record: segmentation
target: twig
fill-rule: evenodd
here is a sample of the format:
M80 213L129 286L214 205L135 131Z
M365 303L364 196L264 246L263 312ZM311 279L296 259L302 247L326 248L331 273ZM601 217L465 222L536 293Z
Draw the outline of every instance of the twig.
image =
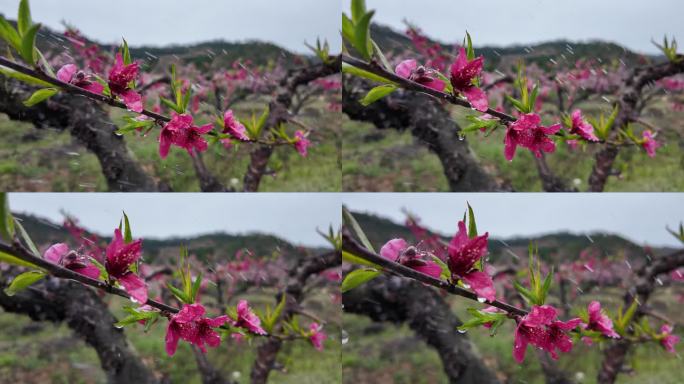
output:
M402 86L402 88L427 94L455 105L461 106L466 108L473 109L473 106L467 101L450 94L438 91L392 73L379 66L345 55L342 55L343 62L358 68L377 75L387 79ZM510 115L488 108L485 113L498 118L506 125L517 120L516 118Z
M422 273L398 263L392 261L374 253L367 249L356 241L349 233L343 230L343 250L380 266L399 275L410 278L446 291L452 294L464 297L471 300L479 302L477 294L453 284ZM523 316L529 313L524 310L496 300L493 301L487 301L486 303L514 315Z

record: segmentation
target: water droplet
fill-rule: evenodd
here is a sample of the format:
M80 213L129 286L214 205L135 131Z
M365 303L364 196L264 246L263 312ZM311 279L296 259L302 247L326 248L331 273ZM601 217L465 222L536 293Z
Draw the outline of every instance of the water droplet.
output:
M458 333L463 334L465 334L467 331L468 330L462 329L457 329Z
M464 283L463 286L464 288L469 289L472 287L468 284Z
M349 341L349 336L347 332L343 329L341 332L341 343L344 345L348 343Z
M477 300L478 302L483 303L487 301L487 299L482 297L478 297Z

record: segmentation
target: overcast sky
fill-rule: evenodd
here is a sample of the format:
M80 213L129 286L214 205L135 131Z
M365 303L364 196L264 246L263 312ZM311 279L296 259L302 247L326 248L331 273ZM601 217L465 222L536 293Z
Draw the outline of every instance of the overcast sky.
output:
M617 42L634 50L645 53L658 53L657 49L650 43L651 37L661 41L664 34L673 35L684 41L684 0L653 0L647 1L625 0L458 0L367 0L367 8L376 10L375 21L405 30L402 20L406 19L417 25L430 36L445 42L455 43L462 40L466 30L472 35L475 45L509 45L514 43L527 44L564 38L577 41L597 38ZM351 0L343 0L345 12L349 13Z
M467 200L474 210L479 231L488 231L492 237L501 238L536 235L560 231L568 231L584 234L597 231L606 231L623 235L641 245L648 244L654 246L682 246L679 242L666 231L665 226L675 229L684 218L684 194L652 193L648 194L628 193L593 194L507 193L490 194L484 193L420 194L402 193L389 196L381 194L355 193L344 195L343 201L352 210L371 212L402 224L406 217L401 210L405 208L419 217L424 225L445 234L453 234L457 229L457 223L463 216Z
M61 22L65 20L79 29L88 37L106 43L120 42L122 35L132 46L181 44L220 39L231 41L254 39L272 41L295 52L306 52L304 41L314 43L317 37L327 38L337 53L340 49L340 0L138 0L95 1L90 0L32 0L30 3L34 21L62 31ZM12 19L16 19L19 0L0 0L0 12Z
M316 231L316 227L326 232L330 224L339 229L341 216L339 195L322 193L308 194L301 193L217 194L194 194L172 193L167 194L107 193L78 193L74 194L56 193L10 193L10 208L15 212L31 213L58 223L62 223L64 216L59 212L63 210L79 219L81 225L100 234L111 235L117 226L124 210L131 221L134 236L163 238L211 233L219 231L233 234L251 232L271 233L296 244L311 246L321 246L329 244Z

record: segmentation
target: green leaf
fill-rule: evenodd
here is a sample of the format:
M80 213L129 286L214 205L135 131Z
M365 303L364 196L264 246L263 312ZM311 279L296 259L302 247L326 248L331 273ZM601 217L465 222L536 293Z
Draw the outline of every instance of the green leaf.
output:
M377 82L388 84L395 84L395 83L385 78L375 74L358 68L343 62L342 68L342 72L348 74L360 77Z
M160 102L169 108L173 110L178 113L182 113L182 108L174 102L170 100L160 96Z
M124 220L124 242L127 244L132 242L133 241L132 232L130 224L129 219L125 212L123 212Z
M46 273L42 271L28 271L16 276L10 284L4 291L7 296L13 296L17 292L22 290L42 279L46 276Z
M192 301L188 298L184 292L175 287L169 283L168 282L167 287L178 300L184 303L188 304L192 304Z
M360 102L363 106L367 106L383 98L392 93L398 89L395 85L382 85L374 88L369 91L366 95Z
M32 26L32 22L29 4L27 0L21 0L19 6L18 16L17 21L17 25L20 36L26 36Z
M352 0L351 7L352 20L355 24L359 22L359 21L366 13L366 9L365 0Z
M351 264L362 265L372 267L380 268L381 267L360 257L354 255L346 251L342 251L342 260L346 262Z
M466 31L466 44L467 50L466 48L467 54L467 58L469 61L474 59L475 55L472 42L471 35Z
M468 216L468 236L471 238L475 238L477 235L477 227L475 219L474 212L471 206L467 202Z
M21 38L19 34L15 28L0 14L0 37L4 40L18 52L22 51L21 50Z
M375 41L371 39L371 43L376 56L380 59L380 61L387 71L394 73L394 70L390 64L388 60L380 48Z
M344 205L343 208L343 220L350 227L357 237L366 248L372 252L375 252L375 250L360 226L351 213Z
M22 40L20 53L25 62L33 66L36 64L35 41L37 33L41 26L41 24L35 24L30 27L28 31L23 35Z
M26 106L30 107L40 103L46 100L55 95L59 90L55 88L44 88L34 92L29 98L22 103Z
M371 11L363 15L360 20L356 23L355 27L354 40L354 46L364 59L368 60L371 58L371 54L372 48L370 36L370 23L372 18L374 14L374 11Z
M355 288L373 279L378 276L380 272L374 269L358 269L353 271L352 271L346 275L341 285L341 292L343 293Z
M543 283L541 292L540 293L540 301L539 305L543 305L544 304L549 291L553 280L554 272L553 267L550 272L546 277Z
M344 39L349 42L353 44L354 40L354 25L347 15L343 13L342 16L342 34Z
M535 295L529 290L524 287L517 282L513 282L514 287L518 292L525 300L527 302L531 304L533 304L537 302Z
M188 106L191 99L192 93L192 88L190 88L183 94L182 107L183 112L185 112L186 111Z
M142 320L146 321L148 324L155 321L160 317L160 313L156 311L138 311L127 306L124 310L130 314L126 317L115 323L114 326L119 328L130 325L134 324Z
M430 254L431 260L440 266L441 270L440 279L448 280L450 277L450 272L448 267L446 263L443 262L440 258L433 254Z
M0 192L0 238L10 244L13 242L15 234L14 219L11 213L9 205L8 196L6 192Z
M0 253L0 262L18 266L27 267L33 267L33 268L37 267L37 266L29 262L25 261L7 253L1 252Z
M126 39L121 39L123 40L123 44L122 53L124 65L128 65L132 63L132 61L128 45Z
M19 234L22 239L23 239L25 243L29 248L29 249L34 255L35 256L40 258L42 256L41 255L38 249L24 228L19 221L15 218L14 221L15 227L19 230Z
M267 106L262 113L257 121L255 125L255 132L258 138L260 136L262 131L265 126L270 113L270 110L268 106Z
M99 262L98 260L93 257L89 257L89 259L93 265L95 265L100 271L100 276L98 276L98 280L101 276L103 281L107 281L109 280L109 276L104 265Z
M201 285L202 279L202 274L201 271L197 278L196 276L193 286L192 284L191 298L193 303L196 301L197 295L198 292Z

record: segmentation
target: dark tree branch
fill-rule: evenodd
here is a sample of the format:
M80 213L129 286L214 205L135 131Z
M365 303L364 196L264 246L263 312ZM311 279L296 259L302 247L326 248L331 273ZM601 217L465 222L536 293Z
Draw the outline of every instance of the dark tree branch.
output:
M339 56L325 63L321 63L289 71L281 81L276 91L276 95L269 105L270 113L265 129L268 130L288 121L292 115L289 110L291 106L293 97L298 87L305 85L316 79L326 77L339 72L341 67L340 57ZM260 182L266 170L270 158L274 149L273 145L265 144L260 144L253 149L250 156L250 163L243 180L243 188L244 192L254 192L258 190Z
M444 371L451 384L500 383L495 374L483 362L466 335L455 331L462 323L451 311L449 305L437 291L425 288L421 283L394 276L384 275L343 294L343 305L346 312L368 316L374 321L390 322L399 324L406 323L420 338L437 351L441 359Z
M471 109L473 109L472 105L466 100L453 95L438 91L402 77L388 71L375 63L368 63L350 56L343 55L342 60L345 63L363 70L373 73L399 85L406 90L424 93L451 104ZM489 108L485 113L495 117L501 120L502 124L507 124L517 120L515 117Z
M589 180L589 192L603 192L607 180L611 173L613 164L619 153L620 145L609 142L615 140L619 135L619 129L623 128L638 117L638 103L642 95L642 91L645 86L663 78L675 75L684 72L684 56L679 55L679 63L669 62L633 69L620 89L617 104L619 111L614 123L609 141L595 156L595 162Z
M489 174L480 165L467 144L467 140L461 136L460 128L452 118L448 110L440 103L436 103L434 98L421 93L398 91L368 106L363 106L359 102L370 89L370 83L359 78L347 77L343 93L343 112L355 120L369 122L379 129L393 128L398 130L409 129L414 137L427 145L430 150L438 156L451 191L496 191L507 190Z
M343 230L343 242L342 249L354 255L379 266L386 270L397 274L443 290L451 294L463 297L474 301L478 301L477 295L473 292L458 286L422 273L398 263L392 261L372 252L359 243L345 230ZM487 304L502 310L512 315L521 316L525 316L527 311L510 305L497 300L486 302Z
M539 176L542 182L542 187L545 192L577 192L577 189L569 187L566 182L556 175L553 172L546 161L546 157L543 153L541 157L534 157Z
M115 328L113 324L118 320L108 311L107 306L93 290L87 289L77 283L48 278L47 280L34 285L29 289L21 291L12 296L7 296L0 288L0 305L5 311L24 314L36 321L64 322L80 337L97 352L101 366L107 377L108 382L113 384L148 383L152 384L157 382L153 374L142 362L141 358L133 353L129 347L123 330ZM0 277L3 286L8 286L9 280L7 275Z
M204 162L201 153L195 150L194 152L194 156L191 157L195 173L199 181L201 192L231 192L233 191L227 188L209 171Z
M655 259L651 262L646 264L636 272L636 281L628 290L625 294L623 300L623 307L628 308L636 299L639 306L632 320L633 323L638 321L644 314L642 309L646 304L656 287L656 276L668 273L680 267L684 266L684 249L665 256ZM621 371L628 353L633 343L629 340L623 338L613 342L604 350L603 357L603 361L597 377L598 383L603 384L613 384Z
M320 273L330 268L341 265L341 253L337 251L332 251L319 256L302 258L289 273L288 279L285 288L276 295L276 303L282 299L282 295L286 295L286 301L285 308L281 315L281 319L288 319L298 310L303 297L303 292L308 279L312 276ZM283 339L269 338L257 348L257 357L251 372L251 384L265 384L271 371L275 365L277 356L282 346Z
M24 106L23 101L29 98L35 88L18 81L0 75L0 112L6 113L10 119L28 122L39 128L53 128L61 130L69 130L70 134L81 143L97 157L110 191L156 191L169 189L164 185L157 185L154 179L144 172L142 168L131 156L126 146L124 138L114 134L113 125L107 113L98 104L92 103L84 98L62 93L54 96L48 101L31 107Z

